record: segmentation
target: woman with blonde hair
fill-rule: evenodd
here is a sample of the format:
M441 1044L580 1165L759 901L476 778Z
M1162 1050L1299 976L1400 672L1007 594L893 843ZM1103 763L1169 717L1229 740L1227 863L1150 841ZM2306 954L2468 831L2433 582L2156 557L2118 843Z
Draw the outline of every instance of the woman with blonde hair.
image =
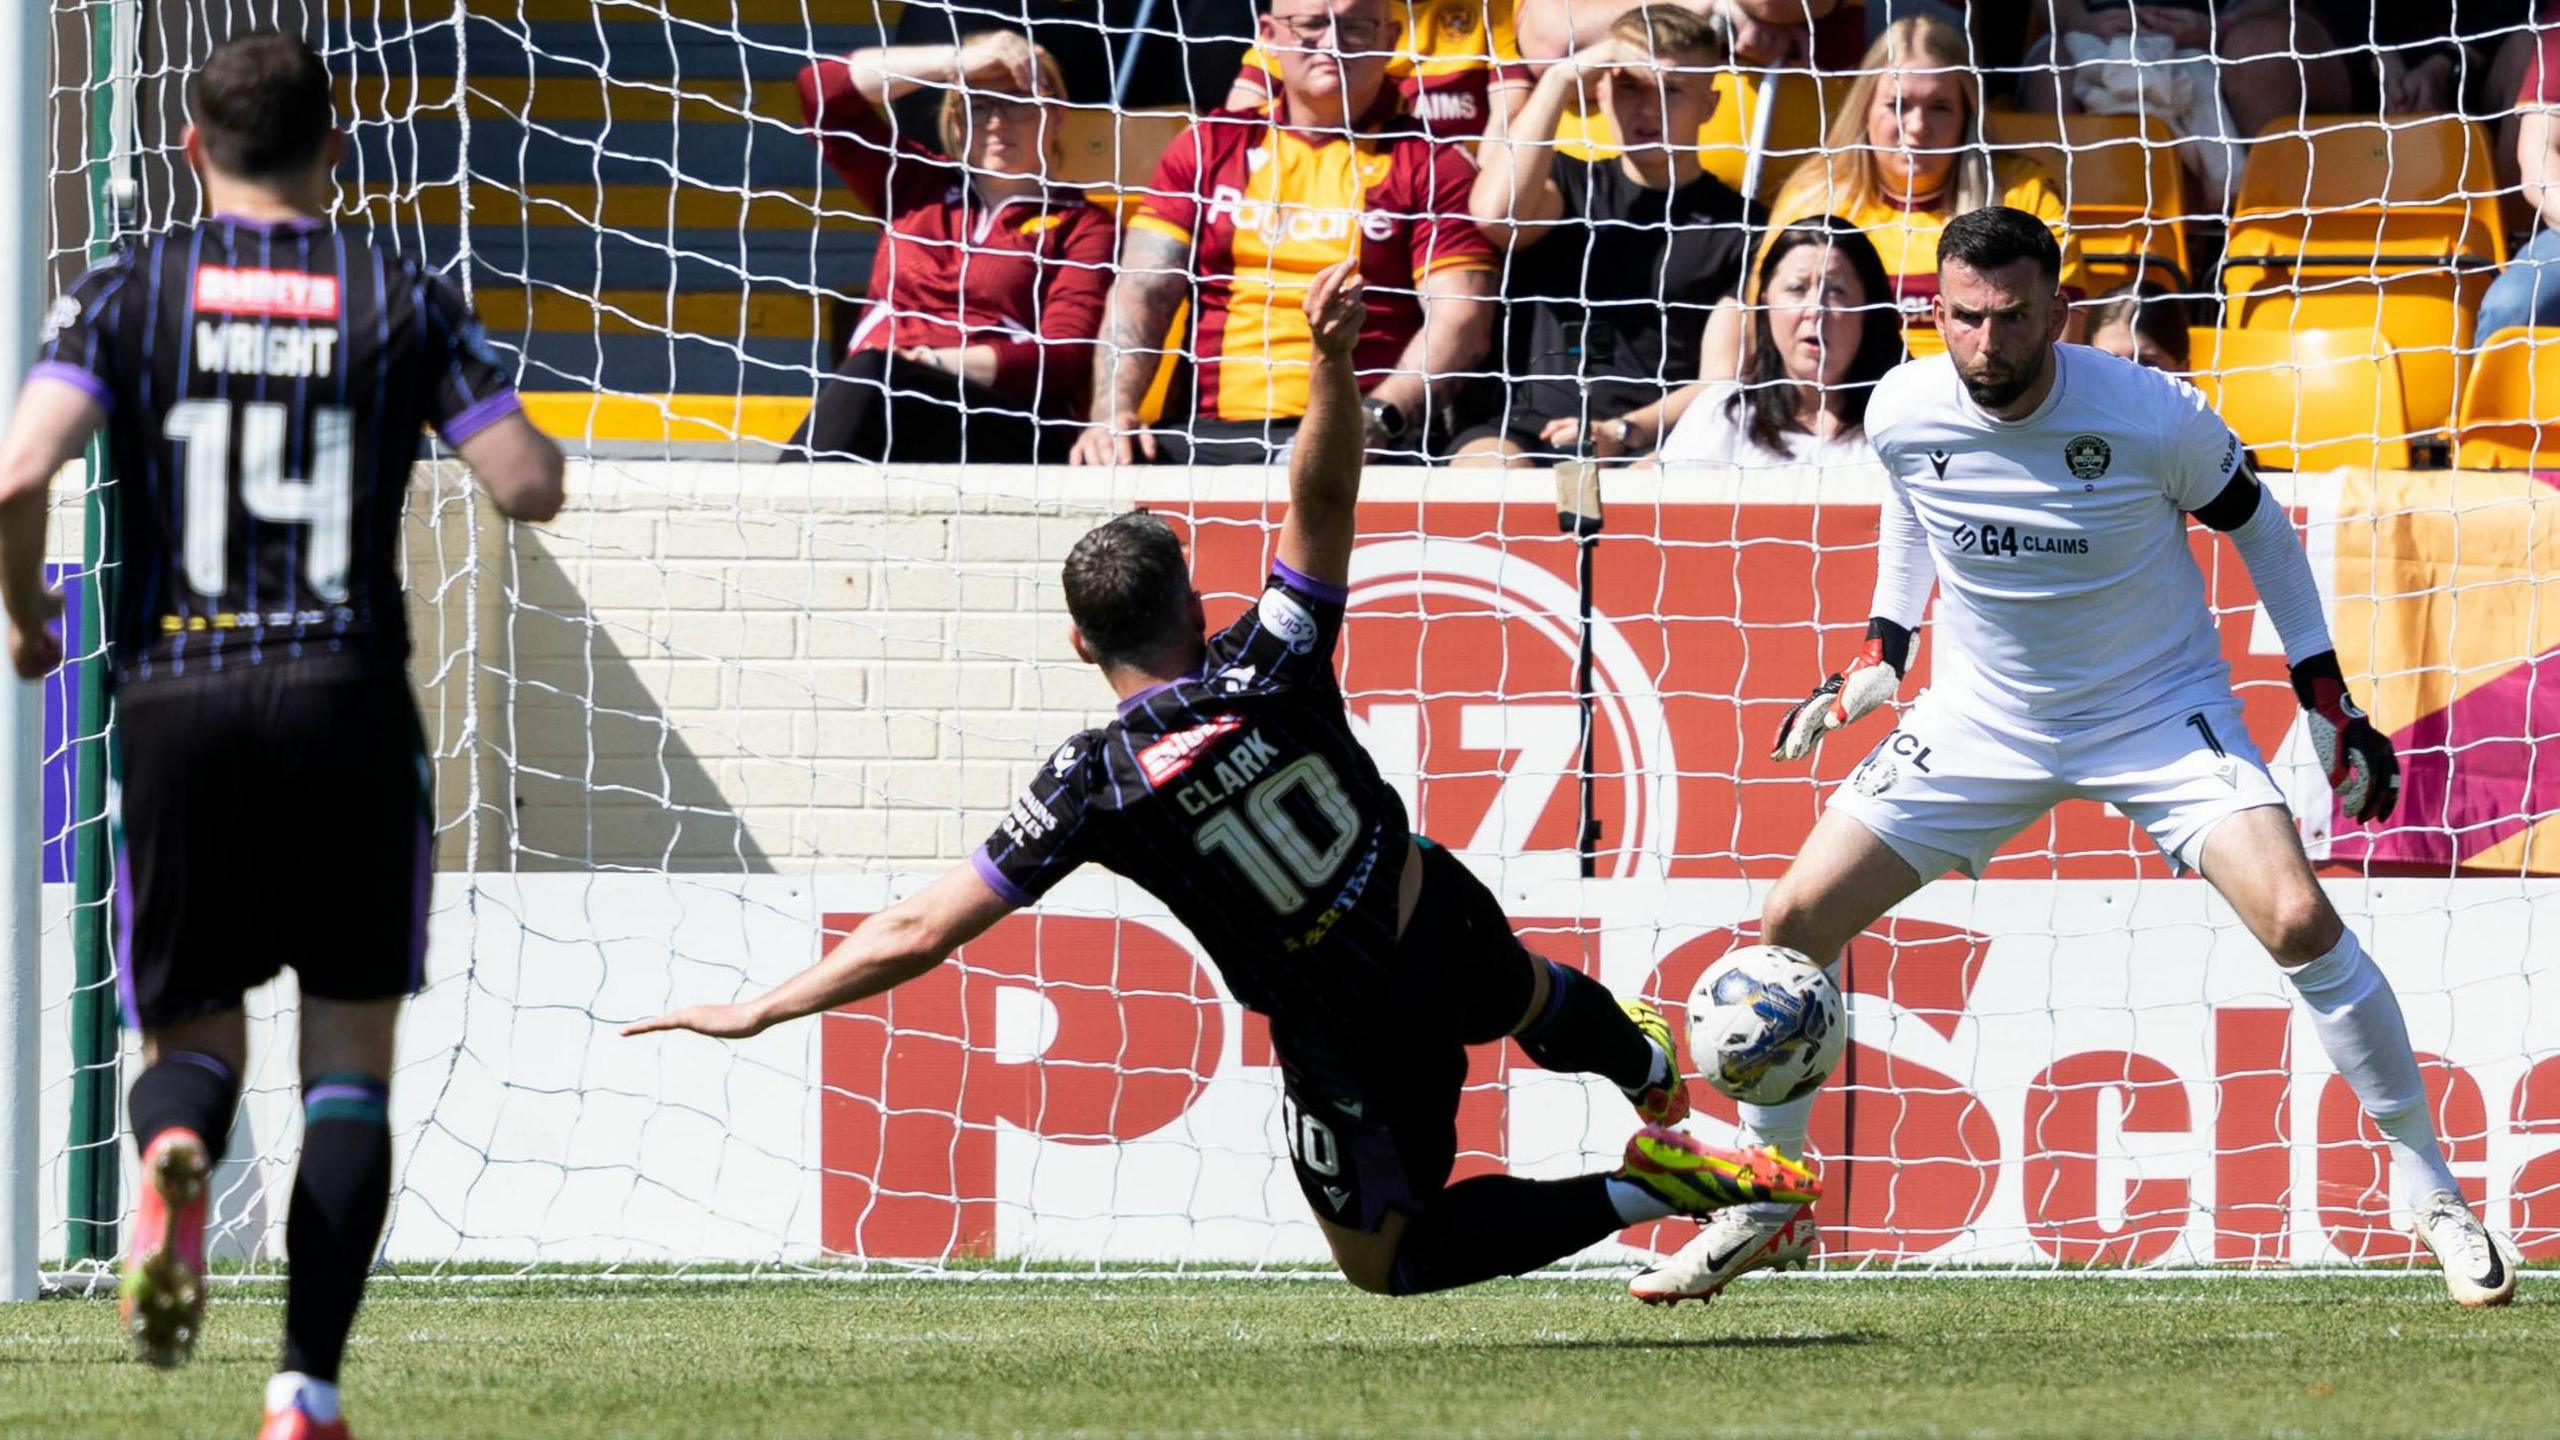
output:
M2063 251L2062 286L2074 301L2088 292L2078 243L2066 232L2063 196L2050 174L2027 157L1993 153L1983 138L1981 86L1964 33L1936 18L1914 16L1894 22L1871 46L1819 153L1803 161L1773 202L1765 228L1772 236L1799 220L1830 214L1844 217L1867 233L1894 284L1912 354L1942 353L1931 316L1939 236L1949 219L1987 206L2004 205L2035 215L2054 229ZM1738 369L1739 355L1727 354L1728 364Z
M885 221L863 314L838 372L821 388L790 453L796 458L1018 463L1065 453L1087 392L1116 246L1116 221L1078 190L1051 183L1063 152L1057 113L1066 89L1056 61L1015 33L989 31L952 46L873 47L807 67L799 82L804 111L824 156L860 205ZM884 107L918 86L944 86L939 152L899 137Z

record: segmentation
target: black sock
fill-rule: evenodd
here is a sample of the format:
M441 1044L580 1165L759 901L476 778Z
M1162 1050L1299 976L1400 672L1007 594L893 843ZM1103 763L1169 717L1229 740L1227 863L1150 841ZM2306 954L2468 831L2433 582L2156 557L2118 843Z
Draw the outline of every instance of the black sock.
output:
M1608 1191L1609 1175L1597 1174L1563 1180L1533 1180L1504 1175L1483 1175L1461 1181L1443 1190L1410 1222L1398 1247L1388 1283L1391 1293L1405 1295L1428 1293L1521 1273L1580 1251L1623 1227Z
M288 1267L282 1368L335 1383L347 1335L360 1304L389 1203L390 1145L387 1124L387 1085L380 1077L337 1072L305 1082L305 1135L287 1219L286 1244Z
M1550 995L1541 1011L1516 1037L1523 1050L1542 1067L1556 1073L1597 1073L1631 1094L1652 1081L1657 1051L1605 986L1572 968L1549 961Z
M136 1078L128 1093L128 1116L138 1154L148 1149L152 1140L169 1128L190 1129L205 1142L209 1163L221 1159L239 1095L239 1078L223 1060L197 1052L167 1051Z

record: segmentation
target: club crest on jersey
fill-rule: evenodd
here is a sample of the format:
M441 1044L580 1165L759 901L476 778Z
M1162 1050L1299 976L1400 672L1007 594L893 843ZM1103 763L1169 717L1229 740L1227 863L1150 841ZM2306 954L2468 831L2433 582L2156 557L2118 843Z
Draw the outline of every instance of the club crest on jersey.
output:
M1238 716L1223 716L1201 725L1169 734L1138 752L1139 765L1151 788L1159 787L1186 771L1200 753L1219 738L1239 728L1243 722Z
M40 335L40 343L51 343L62 331L79 318L81 311L81 302L76 295L66 293L56 299L46 315Z
M1283 589L1275 587L1264 590L1256 608L1260 623L1284 642L1292 653L1305 654L1312 651L1318 639L1319 626L1314 616L1293 596Z
M2074 477L2088 482L2105 476L2111 464L2112 452L2109 442L2096 434L2082 433L2066 442L2063 453L2066 464Z

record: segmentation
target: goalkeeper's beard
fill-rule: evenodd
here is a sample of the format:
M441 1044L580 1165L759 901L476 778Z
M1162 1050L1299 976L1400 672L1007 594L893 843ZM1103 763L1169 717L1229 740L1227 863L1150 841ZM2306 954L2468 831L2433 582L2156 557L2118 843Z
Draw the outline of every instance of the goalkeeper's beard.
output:
M2052 346L2040 346L2029 367L2023 373L1988 367L1980 374L1959 368L1959 375L1974 405L1987 410L2001 410L2013 404L2030 390L2042 377L2046 365L2051 363Z

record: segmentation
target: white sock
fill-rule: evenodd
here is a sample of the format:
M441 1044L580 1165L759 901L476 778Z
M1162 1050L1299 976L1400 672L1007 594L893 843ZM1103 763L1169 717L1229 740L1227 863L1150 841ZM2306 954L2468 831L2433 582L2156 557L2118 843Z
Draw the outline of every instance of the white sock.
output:
M272 1377L267 1388L266 1409L269 1414L283 1413L296 1407L316 1421L327 1424L339 1417L338 1385L298 1372L280 1372Z
M1673 1206L1641 1185L1612 1175L1607 1182L1608 1194L1622 1225L1632 1225L1667 1218L1677 1213Z
M1759 1105L1746 1102L1736 1102L1741 1122L1740 1141L1746 1146L1768 1146L1791 1158L1802 1158L1806 1151L1810 1118L1819 1090L1780 1105ZM1774 1225L1782 1224L1801 1207L1788 1202L1766 1202L1745 1207L1753 1221Z
M2312 1016L2314 1029L2326 1053L2387 1140L2400 1203L2413 1209L2437 1193L2460 1193L2459 1183L2447 1165L2427 1112L2426 1093L2394 991L2349 929L2331 951L2287 974Z

